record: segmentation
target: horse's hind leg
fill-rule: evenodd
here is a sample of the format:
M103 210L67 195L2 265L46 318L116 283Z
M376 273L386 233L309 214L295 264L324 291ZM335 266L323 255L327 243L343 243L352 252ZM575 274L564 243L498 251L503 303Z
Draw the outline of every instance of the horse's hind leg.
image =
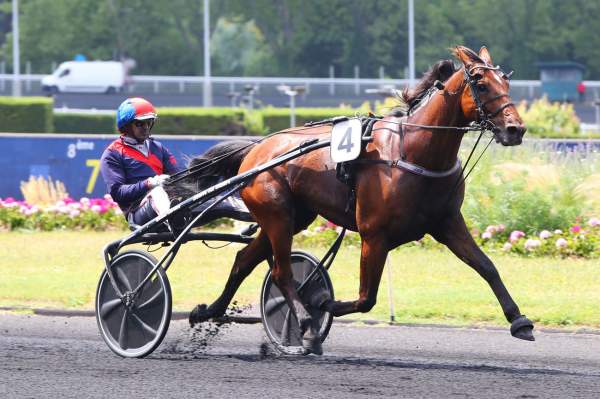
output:
M224 289L219 298L208 307L204 304L197 305L190 314L189 321L191 325L202 322L214 317L218 317L223 315L237 290L243 281L255 268L259 264L264 260L271 256L271 247L268 238L265 233L261 230L255 239L237 253L232 269Z
M478 246L470 234L461 214L459 213L446 221L438 232L433 233L434 238L445 245L459 258L474 269L477 273L487 281L498 300L501 306L506 318L511 324L511 333L514 337L531 341L535 340L532 333L533 325L531 321L521 314L519 309L502 281L496 268L492 262L483 252Z
M316 327L313 322L312 318L305 308L296 290L291 267L291 250L293 233L294 227L290 220L283 217L278 217L277 212L272 212L272 217L268 219L261 225L264 231L268 234L273 251L274 259L274 263L271 273L272 280L277 286L285 298L289 306L293 311L300 326L302 333L302 344L306 354L313 353L318 355L322 354L321 340Z

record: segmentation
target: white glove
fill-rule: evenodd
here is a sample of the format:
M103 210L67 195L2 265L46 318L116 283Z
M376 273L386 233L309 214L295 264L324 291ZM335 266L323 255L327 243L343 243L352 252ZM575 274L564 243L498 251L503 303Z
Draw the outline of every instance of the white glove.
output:
M151 189L156 188L154 187L162 186L166 180L167 181L170 177L169 175L162 174L164 175L158 175L148 178L146 181L147 186Z

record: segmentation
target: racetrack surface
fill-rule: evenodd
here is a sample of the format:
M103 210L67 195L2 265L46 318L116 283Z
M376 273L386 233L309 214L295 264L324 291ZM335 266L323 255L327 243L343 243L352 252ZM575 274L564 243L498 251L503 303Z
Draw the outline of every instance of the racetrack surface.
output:
M147 359L122 359L112 353L100 338L94 317L54 317L0 313L0 398L39 398L44 397L77 398L115 398L120 397L165 398L169 397L306 398L426 397L487 398L596 398L600 396L600 335L536 331L537 342L520 341L511 337L507 330L494 330L432 327L360 326L335 323L324 346L325 356L281 357L272 353L265 341L261 324L227 324L220 327L208 322L192 331L184 320L173 321L163 344Z

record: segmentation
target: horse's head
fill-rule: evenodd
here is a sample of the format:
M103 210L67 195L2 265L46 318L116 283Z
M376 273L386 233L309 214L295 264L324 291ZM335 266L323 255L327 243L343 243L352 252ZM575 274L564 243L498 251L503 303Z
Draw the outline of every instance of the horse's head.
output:
M477 121L493 132L495 139L503 145L508 146L521 144L526 129L518 112L509 95L509 79L512 72L507 74L502 71L499 66L493 66L491 57L486 47L482 47L478 54L463 46L457 46L454 51L457 58L463 63L465 79L468 89L463 91L461 102L462 111L468 120Z

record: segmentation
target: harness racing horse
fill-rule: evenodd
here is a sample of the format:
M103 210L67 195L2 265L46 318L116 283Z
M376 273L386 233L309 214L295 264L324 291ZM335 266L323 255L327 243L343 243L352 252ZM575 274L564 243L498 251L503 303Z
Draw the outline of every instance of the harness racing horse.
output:
M421 238L427 233L443 244L487 281L501 306L514 337L533 341L533 323L522 314L503 283L493 263L479 248L468 230L460 210L464 195L464 181L458 155L462 138L470 123L476 122L493 132L495 140L505 146L520 145L526 129L509 95L509 77L493 64L488 50L483 46L478 54L465 47L459 46L452 52L463 65L456 71L452 61L439 61L423 78L414 90L402 92L402 98L409 108L406 116L390 115L376 121L372 129L373 140L364 147L355 166L355 206L347 207L350 188L336 178L336 164L331 160L328 147L314 151L260 174L241 190L241 197L261 229L253 241L237 253L229 278L220 297L211 306L199 305L189 314L191 324L223 315L234 294L242 282L260 262L273 255L272 278L295 314L301 328L304 353L322 354L320 336L293 283L290 259L293 236L307 227L319 214L337 225L359 233L361 238L360 277L359 295L355 301L335 301L325 297L320 306L338 316L356 312L368 312L375 305L382 272L388 252L398 246ZM250 170L312 139L328 139L332 128L328 123L280 132L258 143L238 142L221 144L205 153L205 160L238 149L237 153L217 164L217 172L230 176Z

